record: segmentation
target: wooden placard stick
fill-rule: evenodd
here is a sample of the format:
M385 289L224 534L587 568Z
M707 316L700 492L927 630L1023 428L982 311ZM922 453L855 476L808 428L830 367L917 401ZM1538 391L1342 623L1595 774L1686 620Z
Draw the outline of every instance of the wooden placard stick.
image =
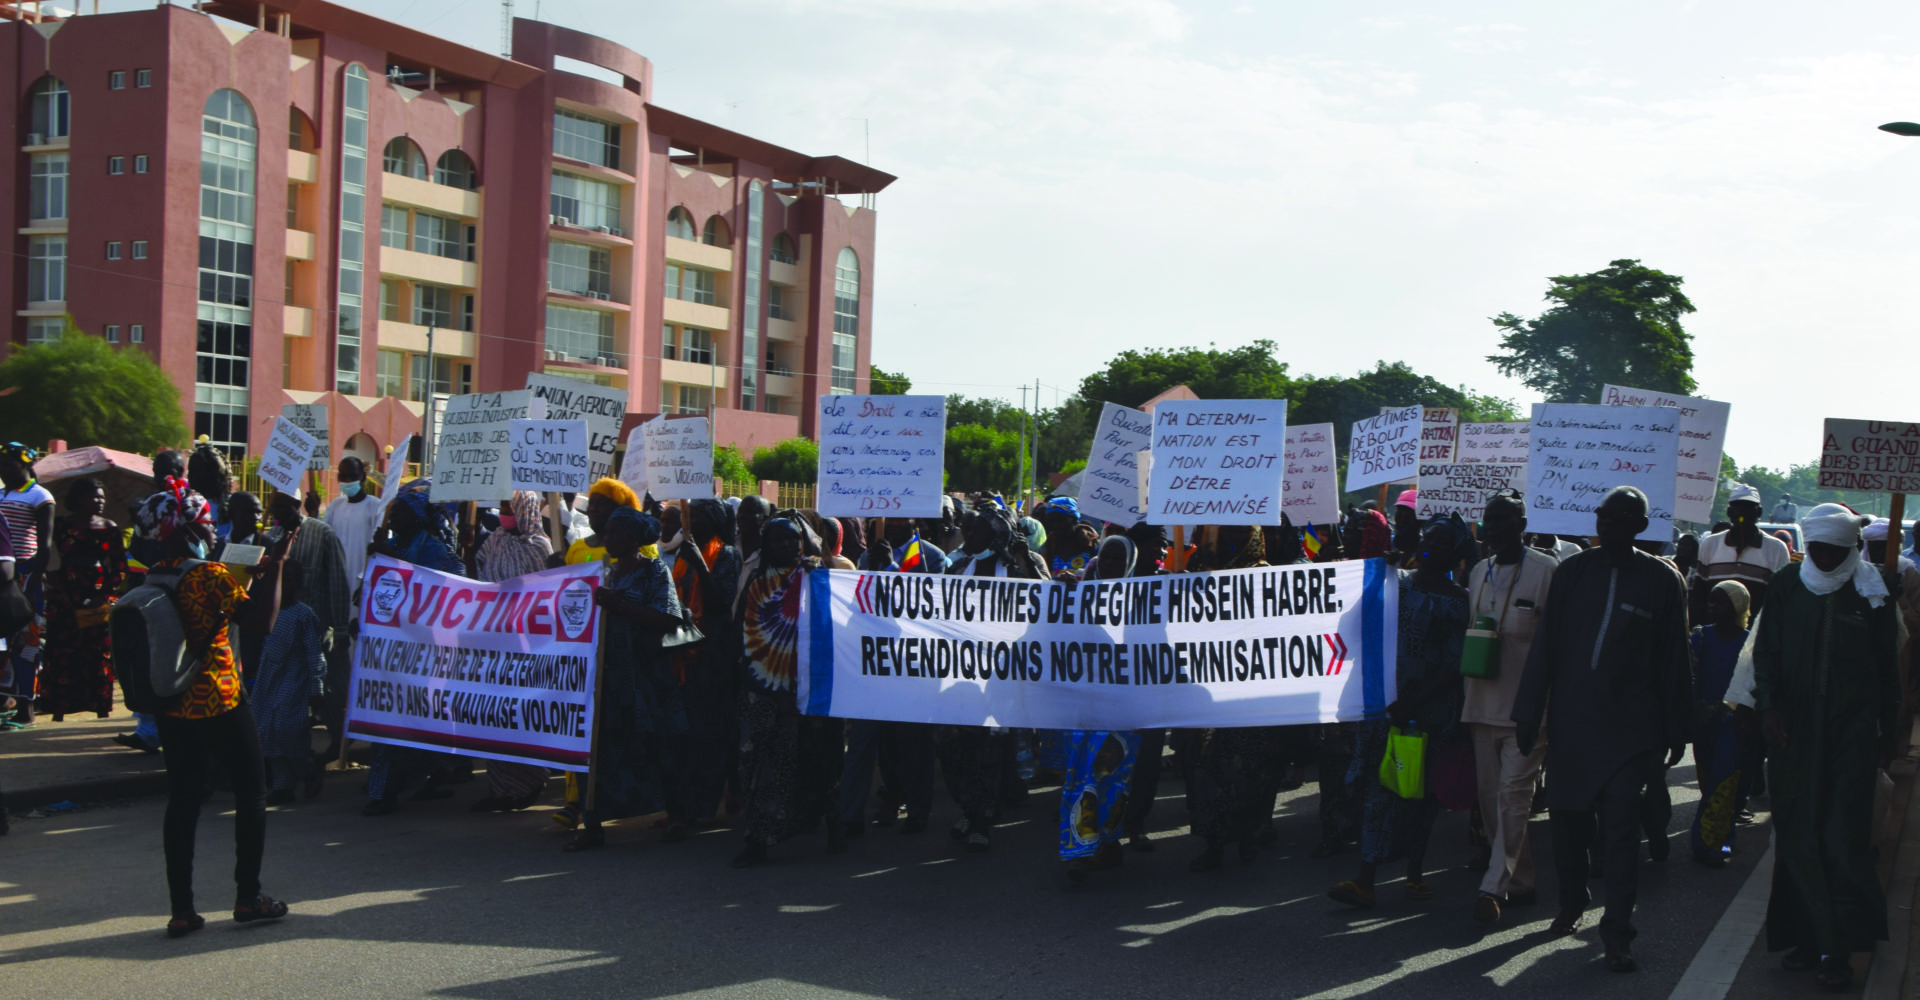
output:
M1902 523L1904 519L1905 495L1902 491L1891 494L1889 513L1889 528L1885 546L1885 557L1884 564L1886 569L1897 571L1900 554L1899 542L1904 533Z
M550 530L554 552L566 553L567 548L566 537L564 527L562 493L554 492L548 494Z
M1173 529L1173 538L1172 547L1167 562L1171 564L1167 568L1172 572L1184 572L1186 563L1185 554L1186 542L1184 525L1175 525Z

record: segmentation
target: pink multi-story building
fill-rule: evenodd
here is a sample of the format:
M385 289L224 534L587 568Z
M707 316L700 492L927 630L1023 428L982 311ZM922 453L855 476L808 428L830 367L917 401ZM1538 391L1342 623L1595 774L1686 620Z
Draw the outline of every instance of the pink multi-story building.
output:
M653 64L622 45L544 22L514 20L508 59L317 0L236 1L42 20L30 4L0 3L0 57L19 97L0 114L20 148L1 168L17 197L0 205L0 222L15 233L16 259L2 286L17 343L57 336L69 315L81 330L149 351L177 381L196 433L239 451L257 447L286 402L326 404L333 449L373 458L420 425L429 395L519 389L533 370L627 388L629 421L658 412L713 413L716 441L750 447L814 431L815 395L866 391L871 339L876 193L894 178L851 160L799 153L655 106Z

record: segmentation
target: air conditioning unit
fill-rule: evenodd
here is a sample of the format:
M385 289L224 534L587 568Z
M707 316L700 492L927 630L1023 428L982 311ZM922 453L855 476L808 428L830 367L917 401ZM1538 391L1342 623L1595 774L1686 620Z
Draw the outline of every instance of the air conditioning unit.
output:
M553 356L553 360L564 363L568 363L572 360L567 352L563 351L550 352Z
M567 224L568 221L566 217L558 214L550 215L550 224L555 225L562 225Z
M611 368L618 368L622 367L618 358L611 355L602 355L598 357L598 362L601 366Z
M594 291L589 293L592 298L602 301L610 301L610 294L606 292Z
M555 361L556 359L556 352L550 349L545 350L545 359L550 362Z
M610 234L610 229L608 226L603 225L594 227L594 231L603 234Z
M624 238L628 235L623 229L616 227L609 227L608 231L611 235Z
M37 146L45 144L45 138L44 134L38 133L29 133L27 136L26 144L30 146Z

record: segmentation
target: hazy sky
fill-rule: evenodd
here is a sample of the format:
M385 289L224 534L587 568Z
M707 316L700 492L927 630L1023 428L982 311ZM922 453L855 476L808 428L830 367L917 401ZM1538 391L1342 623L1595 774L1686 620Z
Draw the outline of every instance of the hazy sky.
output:
M1812 461L1823 416L1920 420L1911 376L1920 244L1920 142L1875 131L1886 120L1920 120L1920 5L1905 3L1353 3L1173 3L1156 0L700 0L542 0L539 17L616 39L655 61L658 104L806 152L863 157L863 119L871 126L871 163L901 178L879 197L874 359L928 391L1018 397L1035 378L1064 394L1119 349L1272 340L1294 373L1354 372L1384 358L1478 391L1537 401L1483 360L1497 342L1489 315L1538 312L1547 275L1590 271L1625 256L1686 277L1701 394L1733 402L1728 451L1744 464ZM498 6L486 0L351 0L350 6L497 52Z

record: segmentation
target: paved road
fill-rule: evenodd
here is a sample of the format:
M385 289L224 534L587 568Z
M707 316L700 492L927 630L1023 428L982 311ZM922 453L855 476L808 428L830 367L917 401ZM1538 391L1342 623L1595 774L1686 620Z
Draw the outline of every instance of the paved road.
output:
M1185 821L1179 781L1168 781L1155 817L1161 849L1072 887L1053 855L1057 795L1039 794L1010 813L990 855L966 855L941 832L953 807L937 801L935 830L916 836L874 830L843 856L827 856L819 834L776 847L771 863L742 873L726 866L740 841L732 830L706 831L679 845L658 844L655 830L612 827L607 850L563 855L563 833L540 812L476 817L465 809L485 783L462 786L458 796L376 820L360 817L355 775L337 775L315 803L275 810L269 820L266 889L294 903L294 916L276 926L238 926L224 920L232 828L218 799L202 820L199 886L208 929L182 941L166 941L158 799L108 804L49 820L18 820L0 846L0 973L9 996L500 997L1087 997L1483 997L1490 982L1506 996L1667 997L1764 848L1764 826L1747 832L1749 846L1734 867L1710 872L1687 863L1678 837L1672 863L1642 866L1639 975L1608 974L1594 930L1560 941L1545 937L1550 901L1487 933L1467 918L1478 876L1466 870L1465 815L1446 814L1434 838L1436 900L1407 902L1397 881L1382 885L1381 908L1364 914L1331 904L1323 890L1351 873L1353 854L1322 862L1304 857L1317 838L1311 794L1294 792L1282 803L1282 848L1253 864L1195 876L1184 869L1197 844L1174 825ZM1691 764L1673 769L1676 832L1692 814ZM1545 821L1533 828L1541 858L1549 857ZM1552 873L1543 873L1542 900L1551 900Z

